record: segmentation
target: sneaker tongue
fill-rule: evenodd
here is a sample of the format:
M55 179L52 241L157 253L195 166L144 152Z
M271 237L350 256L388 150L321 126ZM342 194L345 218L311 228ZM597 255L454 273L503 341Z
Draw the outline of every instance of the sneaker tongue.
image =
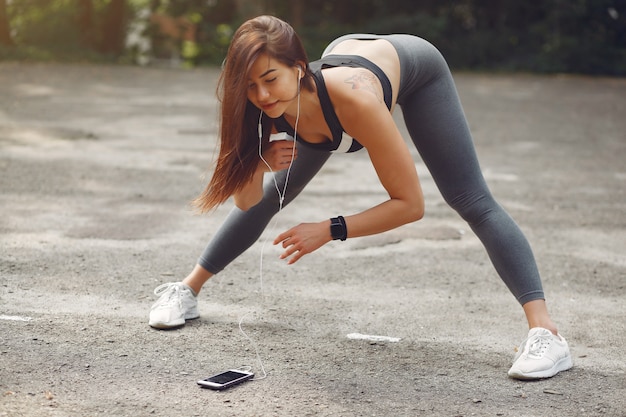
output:
M541 328L537 328L529 330L529 338L531 342L528 353L529 357L533 357L537 359L541 358L545 352L545 347L550 343L547 337L553 335L549 330Z
M533 328L529 330L528 337L530 337L540 335L551 335L552 333L548 330L543 328L537 327L538 328Z

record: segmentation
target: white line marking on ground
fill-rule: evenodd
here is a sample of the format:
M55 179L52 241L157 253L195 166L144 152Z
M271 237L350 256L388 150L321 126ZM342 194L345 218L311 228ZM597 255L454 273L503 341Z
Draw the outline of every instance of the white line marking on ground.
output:
M400 338L384 336L372 335L368 335L357 333L351 333L347 335L347 339L365 340L377 342L398 342L401 340Z
M0 320L13 321L22 321L27 322L32 320L32 318L31 317L13 316L4 315L0 315Z

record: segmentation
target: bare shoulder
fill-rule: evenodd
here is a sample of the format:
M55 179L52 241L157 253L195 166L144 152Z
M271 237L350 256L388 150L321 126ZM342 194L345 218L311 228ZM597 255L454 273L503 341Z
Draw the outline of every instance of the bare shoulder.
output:
M392 131L397 129L394 124L391 114L384 101L382 87L378 79L370 71L360 68L339 67L325 70L324 77L329 95L335 112L343 128L347 134L357 139L362 145L370 150L376 149L376 141L389 136Z
M335 113L346 132L353 137L363 140L364 133L357 131L354 127L361 127L385 114L390 117L390 113L385 104L382 87L376 76L366 69L360 68L338 67L325 70L324 77L330 99ZM367 132L368 135L375 132ZM360 143L367 147L366 143Z
M398 55L394 47L391 43L384 39L370 40L366 40L348 39L335 46L330 52L330 54L349 55L355 55L360 56L376 64L384 73L390 81L392 86L393 100L391 101L395 104L400 81L400 64ZM374 75L373 79L377 81Z
M361 102L373 100L384 104L384 99L383 90L380 82L374 74L368 70L361 68L338 67L324 70L324 79L330 98L337 110L344 105L354 105Z

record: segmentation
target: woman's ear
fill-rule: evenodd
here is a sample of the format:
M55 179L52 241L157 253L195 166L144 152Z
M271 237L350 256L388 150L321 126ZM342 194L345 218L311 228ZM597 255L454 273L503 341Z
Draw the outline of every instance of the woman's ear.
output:
M305 71L306 66L302 62L298 62L296 63L296 67L298 70L298 75L300 79L304 77L305 75L306 69Z

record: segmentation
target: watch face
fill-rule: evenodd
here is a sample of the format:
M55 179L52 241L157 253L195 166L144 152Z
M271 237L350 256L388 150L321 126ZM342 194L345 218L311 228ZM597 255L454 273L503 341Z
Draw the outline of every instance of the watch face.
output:
M331 230L331 237L334 239L341 239L343 236L343 227L341 223L340 223L338 219L332 219L330 228Z

